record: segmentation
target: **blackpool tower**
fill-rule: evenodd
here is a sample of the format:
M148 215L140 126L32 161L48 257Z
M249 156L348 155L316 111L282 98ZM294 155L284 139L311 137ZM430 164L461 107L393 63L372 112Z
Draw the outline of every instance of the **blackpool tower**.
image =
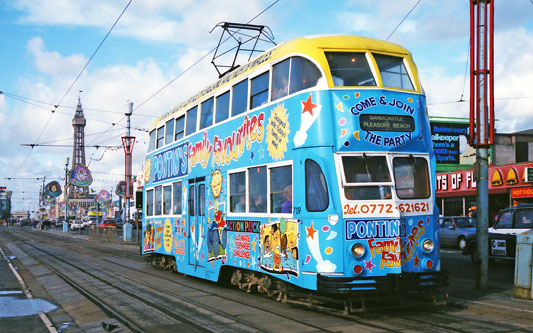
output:
M84 116L80 98L78 98L78 102L76 111L73 119L72 124L74 131L73 155L72 158L72 169L80 165L85 166L85 154L84 133L84 129L86 125L86 120ZM74 186L69 187L69 197L82 197L88 193L88 188L82 188Z

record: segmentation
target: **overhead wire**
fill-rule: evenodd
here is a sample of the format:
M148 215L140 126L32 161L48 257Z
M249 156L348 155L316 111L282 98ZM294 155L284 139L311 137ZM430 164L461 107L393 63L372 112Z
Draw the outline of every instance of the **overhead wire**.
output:
M46 129L51 118L56 111L58 107L66 107L61 105L61 104L89 64L122 16L133 0L130 0L97 48L83 68L69 87L57 105L53 105L54 109L51 114L43 129L36 140L37 143ZM213 52L214 52L216 48L213 49L200 58L188 68L158 90L148 98L133 109L136 110L140 108L183 75ZM280 0L276 0L246 23L250 23L269 9L276 4ZM113 127L118 123L122 122L125 119L124 115L118 122L114 123L108 131ZM24 164L33 150L32 148L21 165L25 165ZM135 115L155 117L151 115L144 115L137 113ZM29 103L29 102L20 97L19 100ZM102 136L98 136L93 142L99 138ZM43 103L40 101L34 101L38 103ZM144 129L137 129L143 131L147 131ZM107 131L102 133L102 135L107 132ZM12 98L18 97L16 96Z
M494 100L510 100L529 99L533 99L533 96L523 96L519 97L508 97L494 98ZM433 105L449 104L466 102L470 101L467 98L466 100L450 101L439 102L431 103L427 103L428 106Z
M463 99L466 85L467 74L468 72L468 68L470 56L470 47L471 39L469 39L467 55L465 63L465 68L463 86L462 93L460 98L458 102L462 102L465 100Z
M140 108L149 101L161 92L186 73L203 60L217 49L217 47L215 47L202 56L200 58L170 81L158 90L145 100L135 107L134 106L134 111ZM251 19L245 24L250 23L269 9L276 4L280 0L276 0L266 8ZM220 43L221 44L225 43L225 42L232 37L230 36Z
M38 143L42 135L48 126L48 125L56 110L61 104L68 94L74 85L78 80L81 76L103 44L114 28L126 10L129 6L133 0L130 0L125 7L113 24L105 36L91 56L85 65L76 77L62 97L56 105L54 105L54 109L50 115L39 135L36 140L36 143ZM17 175L21 168L26 162L29 157L33 151L33 149L28 152L28 153L21 164L17 169L16 167L15 175Z
M407 14L401 21L394 29L389 35L386 39L387 42L389 39L400 26L407 18L411 13L417 6L421 1L422 0L418 0L417 2L411 9Z
M0 94L2 94L8 97L22 102L50 111L48 107L55 107L55 105L49 102L46 102L23 96L0 90ZM117 111L97 109L84 107L83 108L84 111L90 111L106 113L110 113L123 114L123 111ZM147 114L143 114L137 113L134 115L145 117L155 118L158 117L153 115ZM57 108L62 108L75 109L78 107L76 106L59 105ZM61 111L53 110L56 112L71 115L70 113L60 112ZM42 105L35 104L30 102L44 104Z

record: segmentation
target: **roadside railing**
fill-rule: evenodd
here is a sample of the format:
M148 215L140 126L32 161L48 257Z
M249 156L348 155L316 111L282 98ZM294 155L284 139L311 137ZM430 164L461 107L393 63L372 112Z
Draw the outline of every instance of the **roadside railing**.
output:
M116 227L112 226L91 226L89 232L89 240L91 240L103 242L116 242L117 240L117 231Z

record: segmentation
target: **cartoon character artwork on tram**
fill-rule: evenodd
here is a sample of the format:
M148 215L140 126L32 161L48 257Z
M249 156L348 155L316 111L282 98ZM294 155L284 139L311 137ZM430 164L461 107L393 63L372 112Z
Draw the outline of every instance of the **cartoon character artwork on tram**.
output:
M222 187L224 180L219 168L212 172L212 178L210 184L213 199L210 203L207 233L208 258L208 262L219 259L225 258L226 254L227 238L227 226L225 221L222 207L225 201L223 197Z
M261 225L260 234L260 251L261 269L268 272L276 274L284 274L298 276L299 271L298 262L298 220L281 218L281 219L272 223Z
M155 230L153 225L149 222L146 223L145 229L144 242L143 246L144 252L148 252L156 250L155 249Z

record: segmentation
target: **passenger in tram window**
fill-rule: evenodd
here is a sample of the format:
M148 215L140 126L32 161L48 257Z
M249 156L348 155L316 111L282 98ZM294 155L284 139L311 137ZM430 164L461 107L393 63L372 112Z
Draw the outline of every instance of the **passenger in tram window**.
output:
M380 188L381 199L392 199L391 192L390 186L382 186L378 187Z
M292 211L292 186L288 185L290 186L285 187L284 191L285 197L286 197L284 202L282 203L281 210L282 213L291 213Z
M262 195L261 194L257 194L250 209L251 212L266 212L266 205Z
M240 198L240 201L237 203L234 211L237 212L245 212L246 203L245 201L245 197L243 194Z
M280 80L280 82L275 82L274 90L272 92L272 101L279 99L288 95L289 86L288 85L288 78L284 75Z

